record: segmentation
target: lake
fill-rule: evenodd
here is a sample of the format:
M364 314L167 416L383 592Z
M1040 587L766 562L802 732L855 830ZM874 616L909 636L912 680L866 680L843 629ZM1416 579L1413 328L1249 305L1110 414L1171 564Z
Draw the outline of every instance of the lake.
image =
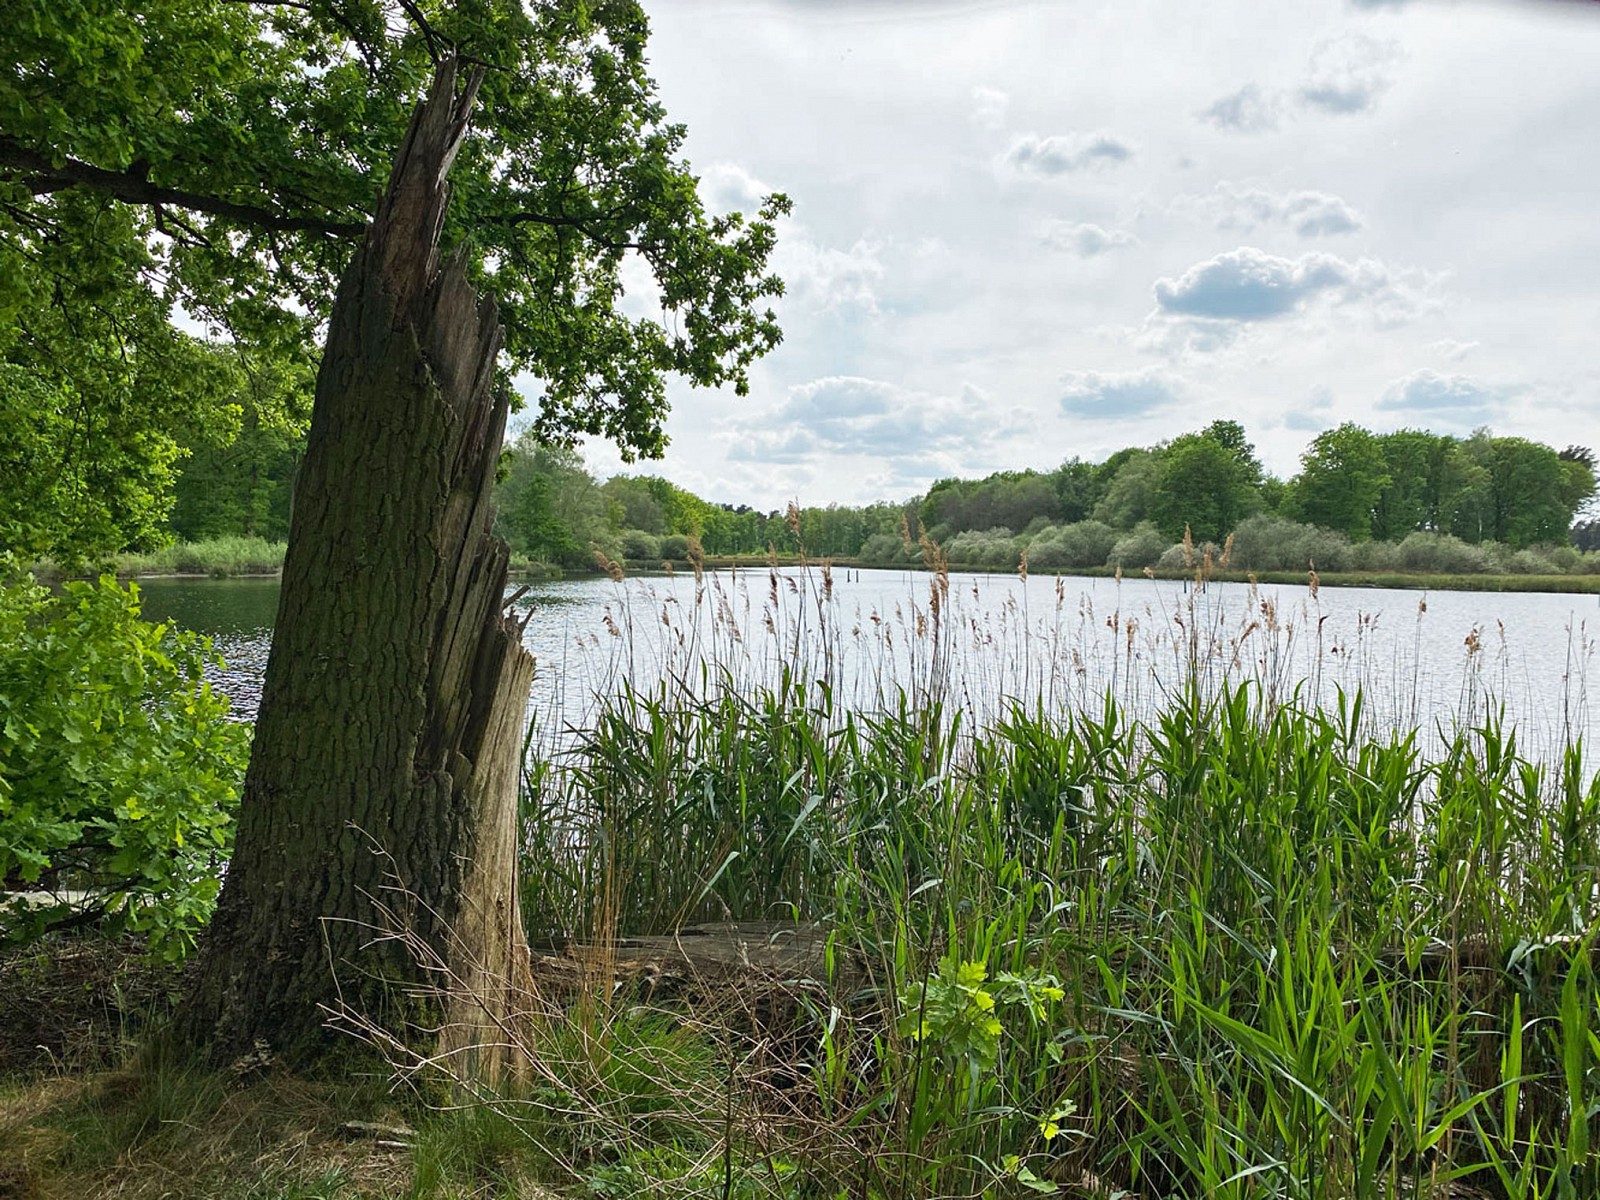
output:
M530 613L525 639L537 663L530 714L541 736L552 740L587 723L600 699L622 686L700 689L721 680L745 691L777 685L786 670L829 688L852 708L869 708L900 689L915 699L937 698L979 728L1014 698L1060 710L1098 703L1108 691L1135 711L1148 712L1187 677L1213 687L1250 680L1270 699L1329 705L1360 688L1371 727L1421 728L1426 736L1499 713L1519 730L1525 754L1550 755L1573 736L1592 741L1597 721L1586 691L1600 607L1591 596L1279 586L1071 577L952 574L944 586L931 574L904 571L763 568L690 575L536 583L516 604ZM277 580L149 579L141 582L146 616L211 635L227 663L214 680L244 717L255 711L277 600Z

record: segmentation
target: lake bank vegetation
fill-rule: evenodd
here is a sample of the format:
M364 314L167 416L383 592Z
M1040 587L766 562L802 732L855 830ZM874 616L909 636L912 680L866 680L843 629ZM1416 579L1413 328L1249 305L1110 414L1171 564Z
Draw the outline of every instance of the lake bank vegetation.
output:
M660 615L617 609L616 654L676 654L667 684L636 691L622 675L590 706L533 731L521 779L522 915L537 953L526 1023L509 1030L526 1077L489 1092L442 1060L414 1060L356 1012L341 1014L413 1087L298 1078L257 1062L221 1075L189 1064L159 1034L174 985L125 974L139 1008L101 1023L126 1060L99 1074L63 1074L36 1057L16 1064L0 1093L0 1153L34 1194L296 1197L515 1196L818 1197L1026 1196L1363 1200L1404 1196L1581 1200L1600 1187L1600 907L1600 787L1576 739L1504 726L1471 644L1455 724L1429 732L1377 719L1362 696L1282 675L1263 646L1229 668L1216 647L1256 645L1275 617L1259 605L1254 633L1216 625L1198 588L1152 633L1116 613L1073 634L1127 655L1129 670L1099 697L1066 704L1009 643L1029 631L992 629L997 657L980 680L953 669L953 639L968 636L960 590L936 571L881 642L906 645L865 673L885 699L867 705L840 652L850 633L818 567L768 629L761 614L660 630ZM34 990L90 950L82 929L9 958L7 980ZM1153 636L1189 664L1179 686L1158 687L1131 668ZM741 958L731 967L704 952L732 929ZM722 612L716 580L705 578L693 603ZM100 747L94 761L131 770L131 759Z
M730 1154L748 1194L927 1196L1065 1194L1204 1197L1585 1196L1600 1182L1593 1150L1600 1079L1593 941L1599 793L1573 757L1536 767L1492 721L1459 732L1440 755L1421 756L1411 735L1364 736L1357 699L1333 711L1263 710L1249 692L1177 696L1149 723L1111 704L1064 719L1019 707L996 726L960 732L933 711L905 707L859 717L830 710L827 694L796 685L788 693L625 696L562 759L531 764L529 919L537 935L570 934L603 947L619 932L668 931L698 920L779 920L828 931L823 969L745 1013L733 1030L706 1030L688 1005L631 993L598 1026L625 1045L668 1029L699 1034L700 1101L652 1127L632 1122L622 1158L605 1172L646 1195L712 1195ZM573 1108L619 1115L619 1096L568 1085ZM551 1049L533 1048L554 1079L583 1078Z
M141 1034L129 1064L81 1085L59 1076L40 1094L13 1077L0 1096L0 1143L36 1196L158 1179L168 1195L253 1197L499 1195L783 1196L1376 1197L1588 1197L1596 1187L1600 1057L1594 911L1600 795L1575 756L1536 764L1491 719L1424 757L1410 735L1364 736L1356 701L1330 712L1264 711L1250 692L1179 696L1151 722L1134 720L1115 703L1065 719L1019 708L994 728L963 730L935 709L840 714L822 692L796 684L784 693L620 696L566 753L529 760L524 797L526 917L545 954L517 1041L531 1082L447 1104L450 1065L395 1061L421 1092L299 1081L260 1067L239 1078L202 1072ZM819 930L811 970L700 975L676 961L631 971L620 959L631 935L687 929L677 941L707 937L705 922L742 921L760 944ZM350 1123L399 1129L377 1161Z
M626 459L661 456L672 383L749 393L753 364L779 344L774 246L789 198L752 196L748 212L709 210L649 73L646 14L634 3L53 5L36 0L0 28L0 89L0 1159L0 1198L622 1196L894 1200L1057 1194L1111 1198L1584 1200L1600 1190L1596 930L1599 789L1584 759L1586 633L1572 617L1556 715L1515 732L1497 717L1474 624L1456 718L1377 718L1342 670L1400 670L1324 638L1314 607L1249 592L1245 623L1225 626L1203 587L1099 615L1057 583L1052 626L1035 625L1020 587L987 625L969 623L957 566L1106 550L1097 569L1221 569L1250 519L1281 519L1296 560L1315 534L1469 561L1553 565L1594 485L1593 456L1503 437L1328 431L1291 481L1270 479L1233 421L1058 470L941 482L906 504L765 513L707 503L659 479L595 481L561 444L605 436ZM524 733L537 666L499 532L529 564L691 562L695 624L619 595L587 643L618 669ZM142 570L267 568L291 529L265 682L248 732L210 685L221 665L205 637L141 620L137 589L108 576L43 587L25 566L48 559L72 573L129 552ZM852 623L831 600L831 568L762 575L775 604L722 615L706 552L836 556L927 565L910 597ZM501 457L513 379L539 395L531 432ZM674 654L659 688L633 682L652 645ZM839 648L861 633L877 653L849 678ZM995 651L964 676L951 664L958 641ZM635 307L642 264L662 303ZM1091 684L1079 651L1113 668Z
M1406 586L1419 577L1481 577L1494 591L1518 588L1511 578L1573 579L1600 575L1600 523L1585 519L1596 492L1594 458L1586 447L1553 448L1480 430L1467 439L1410 430L1380 435L1350 424L1318 434L1303 452L1300 473L1285 481L1264 471L1238 423L1223 421L1153 446L1123 448L1097 464L1071 457L1054 471L1004 471L979 479L939 480L921 497L862 506L802 506L772 512L710 502L660 477L621 475L598 481L575 452L526 435L507 449L497 493L498 528L523 576L595 571L597 554L639 570L684 565L697 556L714 563L827 559L865 566L917 566L923 562L922 534L934 540L954 569L1034 572L1152 571L1178 575L1209 550L1218 568L1259 577L1318 574L1330 585ZM133 545L114 560L119 574L253 574L280 569L294 474L305 435L292 401L279 395L269 421L254 402L243 404L237 424L193 441L164 494L138 510L146 524L129 527ZM148 523L151 504L167 514L159 527Z
M1033 571L1188 569L1209 550L1215 565L1240 571L1372 575L1600 575L1589 525L1572 526L1595 494L1594 458L1584 447L1554 448L1480 431L1467 440L1409 430L1380 436L1350 424L1321 434L1307 447L1299 474L1285 482L1265 473L1238 423L1222 421L1156 446L1122 450L1098 464L1071 458L1054 472L1001 472L981 480L944 480L911 501L863 506L792 507L782 513L712 505L660 478L618 476L600 484L572 454L525 439L510 451L510 468L501 488L501 530L516 551L572 568L586 568L598 547L609 559L644 564L688 559L692 545L712 559L775 553L890 567L922 563L924 534L955 568L1010 572L1025 560Z

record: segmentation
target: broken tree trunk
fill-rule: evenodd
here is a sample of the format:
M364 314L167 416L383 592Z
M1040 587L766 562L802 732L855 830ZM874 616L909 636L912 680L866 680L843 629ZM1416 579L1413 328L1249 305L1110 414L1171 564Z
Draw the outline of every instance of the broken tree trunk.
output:
M456 66L445 63L413 120L372 224L340 284L318 380L306 456L299 477L277 621L240 812L236 846L183 1018L185 1032L221 1062L265 1049L294 1064L320 1055L330 1043L324 1022L341 1007L363 1013L412 1046L504 1045L500 1025L527 976L527 952L518 909L516 799L522 729L533 668L516 622L504 613L507 547L491 534L491 494L509 399L494 383L501 333L494 304L477 296L458 261L441 261L439 241L448 195L446 176L464 138L481 71L456 92ZM482 1069L498 1067L491 1049Z

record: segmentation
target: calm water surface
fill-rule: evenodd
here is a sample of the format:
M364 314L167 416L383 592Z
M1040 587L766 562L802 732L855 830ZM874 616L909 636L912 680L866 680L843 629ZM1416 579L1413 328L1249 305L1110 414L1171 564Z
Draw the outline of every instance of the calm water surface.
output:
M561 581L536 585L517 605L530 614L525 640L538 662L530 716L547 739L586 724L599 700L624 685L699 689L722 680L746 691L778 683L786 669L862 709L902 690L916 698L937 697L980 726L1014 698L1060 710L1099 703L1108 690L1136 711L1147 712L1185 678L1197 676L1210 686L1250 679L1273 698L1329 705L1360 688L1372 727L1420 728L1426 736L1503 712L1530 753L1551 754L1569 737L1599 733L1587 686L1600 610L1595 596L1348 589L1212 584L1203 590L1165 580L952 575L946 589L927 573L758 569L690 576ZM227 662L215 681L244 716L254 713L276 608L276 580L167 580L142 582L146 615L211 635Z

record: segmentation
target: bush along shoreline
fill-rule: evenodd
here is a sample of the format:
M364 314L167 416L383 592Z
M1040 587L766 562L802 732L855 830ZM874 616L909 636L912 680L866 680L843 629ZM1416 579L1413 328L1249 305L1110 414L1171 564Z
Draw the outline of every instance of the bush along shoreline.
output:
M1093 520L1064 525L1045 525L1017 536L1006 528L958 533L941 542L929 535L874 536L854 555L809 556L804 548L737 555L709 555L695 536L654 537L633 529L611 550L596 544L585 559L559 561L519 552L512 555L512 574L523 580L595 577L621 567L634 574L797 565L826 560L848 568L943 569L981 573L1015 572L1092 577L1140 573L1156 578L1183 579L1202 571L1206 578L1227 582L1302 583L1314 574L1324 586L1451 590L1600 593L1600 551L1581 551L1570 545L1537 546L1519 550L1491 542L1470 543L1449 535L1418 530L1398 542L1352 542L1341 533L1272 516L1260 515L1243 520L1221 545L1185 540L1172 543L1147 521L1125 532ZM121 577L194 576L224 578L280 574L287 543L250 536L224 536L193 542L180 542L149 552L124 551L100 566ZM32 574L45 582L94 577L100 569L68 568L49 560L34 564Z

